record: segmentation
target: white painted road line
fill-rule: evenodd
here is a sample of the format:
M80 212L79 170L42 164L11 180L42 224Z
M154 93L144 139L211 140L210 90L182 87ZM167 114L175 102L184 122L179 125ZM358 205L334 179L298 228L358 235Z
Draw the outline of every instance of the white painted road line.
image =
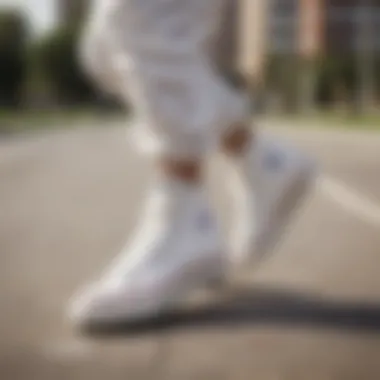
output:
M339 180L328 177L321 177L319 180L319 188L323 194L329 198L347 212L362 220L362 221L375 227L380 227L380 204L374 201L343 183Z

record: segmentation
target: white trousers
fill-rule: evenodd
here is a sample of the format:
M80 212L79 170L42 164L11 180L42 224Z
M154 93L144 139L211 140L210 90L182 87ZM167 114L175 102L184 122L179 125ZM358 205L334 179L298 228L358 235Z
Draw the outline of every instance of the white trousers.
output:
M81 56L86 69L100 85L103 90L117 94L124 99L132 102L137 116L143 122L138 125L137 135L142 148L150 149L153 154L165 154L175 158L192 159L200 159L217 144L221 136L232 124L245 120L248 112L248 103L245 96L232 89L216 71L211 58L211 49L216 40L219 26L227 0L94 0L81 45Z

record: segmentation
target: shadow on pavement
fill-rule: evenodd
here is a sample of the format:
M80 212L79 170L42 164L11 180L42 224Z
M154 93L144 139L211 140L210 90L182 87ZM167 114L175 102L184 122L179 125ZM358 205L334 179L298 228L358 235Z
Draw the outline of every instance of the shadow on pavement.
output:
M301 293L272 289L240 288L232 293L225 296L221 299L199 307L175 312L156 319L137 323L129 323L121 322L110 325L98 325L88 326L81 332L94 337L126 337L130 335L170 331L177 329L185 330L194 329L199 330L203 328L212 329L225 329L252 326L267 326L318 329L329 329L344 330L352 332L363 332L380 333L380 304L355 303L332 301Z

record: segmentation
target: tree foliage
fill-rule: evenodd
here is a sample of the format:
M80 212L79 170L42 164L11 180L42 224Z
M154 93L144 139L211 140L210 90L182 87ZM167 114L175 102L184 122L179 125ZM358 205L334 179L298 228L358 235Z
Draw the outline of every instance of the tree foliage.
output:
M55 30L36 43L31 50L30 59L30 65L34 75L38 82L43 82L55 99L61 103L68 104L82 103L92 101L95 95L93 87L88 79L84 74L78 61L77 48L79 29L76 25L70 25Z
M4 11L0 13L0 104L3 106L17 106L22 100L22 94L23 86L27 73L27 69L25 61L26 55L26 49L28 38L28 25L21 13L14 11Z

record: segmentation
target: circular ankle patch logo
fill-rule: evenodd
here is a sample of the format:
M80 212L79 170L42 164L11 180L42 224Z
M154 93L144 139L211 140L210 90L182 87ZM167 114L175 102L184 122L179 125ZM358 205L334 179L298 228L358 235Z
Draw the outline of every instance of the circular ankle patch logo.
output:
M264 167L270 170L276 171L280 169L282 167L283 157L278 151L274 151L267 152L269 153L265 155L264 160Z

